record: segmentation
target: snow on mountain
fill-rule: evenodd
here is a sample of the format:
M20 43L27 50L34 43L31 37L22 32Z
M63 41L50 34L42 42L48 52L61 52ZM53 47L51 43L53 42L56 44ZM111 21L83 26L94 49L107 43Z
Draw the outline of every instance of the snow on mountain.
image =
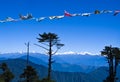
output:
M94 54L90 52L84 51L86 52L77 52L69 51L67 52L57 53L54 55L100 55L97 53L98 54Z
M55 58L59 59L58 58L66 62L66 63L80 65L93 66L99 66L97 67L103 66L107 66L107 62L105 57L97 55L57 55L53 56L53 59L57 59ZM60 60L56 60L56 62L58 61Z
M105 57L98 55L92 55L87 52L85 53L84 51L84 54L77 53L70 51L71 52L66 52L61 54L53 55L53 60L58 63L66 63L79 65L83 65L96 66L106 66L107 62L106 64L106 60ZM4 54L0 54L0 59L4 58L8 59L19 58L23 56L26 56L26 53L6 53ZM43 61L48 62L48 55L43 54L39 53L30 53L29 55L32 57L39 59L41 59Z
M71 51L67 51L69 52L57 53L54 55L69 55L67 54L71 55L69 54L74 55L72 54L76 55L78 54L78 53Z
M61 54L53 55L52 59L54 60L52 61L56 61L53 64L53 70L60 71L62 71L67 72L65 71L74 72L89 72L95 69L103 66L107 66L108 64L105 57L98 55L92 55L87 53L83 54L73 52L69 51L71 52L66 52L63 54ZM39 53L30 53L29 56L29 60L34 63L39 65L48 66L48 55L43 54ZM0 54L0 60L13 59L18 58L27 60L25 59L27 59L26 54L27 53L7 53L3 54Z

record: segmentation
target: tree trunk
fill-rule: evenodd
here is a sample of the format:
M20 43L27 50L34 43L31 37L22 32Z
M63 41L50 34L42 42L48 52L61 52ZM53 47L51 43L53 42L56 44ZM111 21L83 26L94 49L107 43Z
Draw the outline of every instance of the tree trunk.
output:
M52 57L52 48L51 50L52 46L52 42L50 38L49 49L49 54L48 67L48 80L51 80L51 68L52 70L51 66L52 62L51 63Z
M113 56L111 52L111 49L110 51L110 55L109 53L110 58L109 67L109 72L110 78L110 82L114 82L114 69L113 60Z

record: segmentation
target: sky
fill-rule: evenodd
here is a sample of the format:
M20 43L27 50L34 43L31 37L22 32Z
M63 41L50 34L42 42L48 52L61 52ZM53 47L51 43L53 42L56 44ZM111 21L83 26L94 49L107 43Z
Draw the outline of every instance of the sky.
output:
M113 11L113 13L103 14L94 14L88 17L79 16L73 17L65 17L62 19L56 20L58 19L52 20L48 19L48 18L40 22L38 22L34 20L25 20L14 22L12 22L0 23L0 53L7 53L22 52L26 52L26 47L25 43L30 42L30 52L36 52L45 53L46 51L37 46L34 45L34 43L41 45L36 38L40 36L37 34L41 34L45 32L49 32L57 34L61 42L65 44L65 46L59 50L59 53L72 51L73 52L78 52L76 53L84 52L88 52L94 54L100 54L100 53L104 48L104 46L108 46L111 45L114 47L120 47L120 14L116 15L118 16L113 16L115 10L120 10L120 0L0 0L0 20L4 20L7 17L11 17L15 19L19 19L19 14L26 15L27 13L31 13L34 17L38 18L40 17L44 17L64 15L64 10L68 11L70 13L90 13L95 11L96 10L101 10L99 11L105 10L109 10Z

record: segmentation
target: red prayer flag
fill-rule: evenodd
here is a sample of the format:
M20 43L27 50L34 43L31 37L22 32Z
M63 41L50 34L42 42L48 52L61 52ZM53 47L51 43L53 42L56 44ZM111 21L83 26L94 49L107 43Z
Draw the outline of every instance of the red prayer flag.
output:
M72 16L72 14L68 13L70 12L64 11L64 15L67 16Z

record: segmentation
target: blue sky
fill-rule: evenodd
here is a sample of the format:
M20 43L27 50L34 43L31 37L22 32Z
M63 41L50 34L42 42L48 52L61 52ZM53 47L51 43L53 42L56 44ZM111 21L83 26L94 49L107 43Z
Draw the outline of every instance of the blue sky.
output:
M118 16L113 16L113 12L108 14L98 14L96 15L94 14L88 17L79 16L73 17L64 17L63 19L57 20L52 20L46 19L40 22L38 22L34 20L27 20L15 22L12 22L0 23L0 53L11 52L17 52L21 51L25 52L27 47L23 44L25 43L29 41L30 41L31 45L30 46L30 51L42 52L43 54L44 50L32 44L34 43L38 43L36 38L37 38L39 33L48 32L52 32L58 34L61 40L61 42L65 44L65 46L58 52L65 52L70 51L79 52L83 52L100 53L101 50L107 45L112 45L118 47L120 47L120 14L116 15ZM71 13L90 13L95 11L96 10L110 10L114 11L116 10L120 10L120 0L67 0L69 1L61 0L0 0L0 12L1 10L0 16L0 20L2 20L6 18L7 17L11 17L16 19L19 18L19 14L21 14L25 15L28 13L32 13L33 16L37 18L42 17L47 17L57 15L62 15L64 14L64 10L66 10Z

